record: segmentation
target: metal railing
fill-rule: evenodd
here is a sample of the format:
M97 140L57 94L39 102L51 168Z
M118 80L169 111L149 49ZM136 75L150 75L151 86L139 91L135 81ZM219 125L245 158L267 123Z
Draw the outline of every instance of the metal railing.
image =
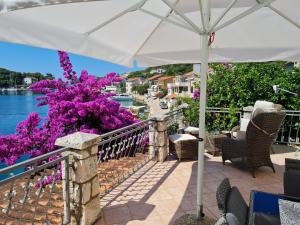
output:
M167 131L168 135L171 135L177 133L180 128L183 128L183 114L184 110L183 108L179 108L171 111L167 113L166 112L167 127Z
M69 224L70 220L70 193L69 182L62 183L62 175L66 181L69 181L68 156L63 156L62 153L68 149L62 148L60 149L25 161L2 169L0 169L0 185L1 189L0 196L0 224ZM62 167L62 163L65 163L64 167Z
M223 108L209 107L206 109L207 115L206 122L208 130L211 132L219 132L225 130L231 130L234 126L239 125L243 112L242 110L232 111L228 108ZM287 113L277 137L276 142L282 144L291 144L300 142L300 111L290 110L282 110Z
M300 131L299 133L300 125L300 111L287 110L283 110L286 112L286 116L278 135L277 142L280 143L290 144L295 143L300 143Z
M100 182L100 195L103 196L111 191L115 187L121 183L131 175L152 159L153 155L149 154L148 142L149 144L149 131L154 124L153 120L146 120L102 135L101 136L101 140L99 144L98 161L98 174Z

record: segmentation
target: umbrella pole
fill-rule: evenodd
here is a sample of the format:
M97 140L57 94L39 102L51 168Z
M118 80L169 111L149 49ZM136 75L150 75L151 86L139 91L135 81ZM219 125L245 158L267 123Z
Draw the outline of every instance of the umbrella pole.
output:
M198 173L197 182L197 215L198 219L200 219L204 216L203 211L203 187L204 165L204 158L205 136L205 121L206 99L207 80L208 62L208 36L209 35L206 34L202 35L202 50L201 48L202 54L201 66L200 87L200 97L199 120L199 134L198 157L198 162L197 175Z
M202 23L204 27L202 29L206 31L201 36L201 64L200 87L200 98L199 105L200 103L199 114L199 139L198 152L197 183L197 215L198 221L204 217L203 208L203 191L204 187L203 183L204 173L204 158L205 136L205 122L206 100L207 80L208 62L209 52L209 48L208 44L209 38L208 29L209 31L210 9L210 4L209 0L202 0L202 7L201 11L203 20Z

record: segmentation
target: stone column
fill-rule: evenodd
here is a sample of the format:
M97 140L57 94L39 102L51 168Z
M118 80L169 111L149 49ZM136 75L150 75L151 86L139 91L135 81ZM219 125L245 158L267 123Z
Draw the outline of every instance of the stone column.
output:
M71 149L64 154L69 154L69 168L70 174L69 178L71 214L71 225L93 225L101 216L100 200L99 191L100 190L99 181L97 173L97 157L98 147L97 143L101 140L99 135L76 132L76 133L57 139L55 144L58 146L67 147ZM64 179L67 176L63 175L63 182L69 182ZM63 167L61 171L66 171ZM66 195L65 191L63 195Z
M167 130L167 116L165 115L160 115L158 116L153 118L154 124L151 128L149 135L150 154L155 155L155 160L161 162L165 161L168 155L168 146L169 144Z

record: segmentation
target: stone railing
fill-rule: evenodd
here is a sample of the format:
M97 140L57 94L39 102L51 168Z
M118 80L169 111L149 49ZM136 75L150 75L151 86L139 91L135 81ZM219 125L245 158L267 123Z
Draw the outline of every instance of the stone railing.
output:
M109 192L151 160L162 163L168 156L168 128L174 123L182 124L182 108L163 115L159 115L148 120L137 123L103 135L90 134L79 132L57 139L55 144L62 148L53 152L40 156L0 170L0 185L1 189L0 198L0 224L52 224L91 225L101 218L101 197Z

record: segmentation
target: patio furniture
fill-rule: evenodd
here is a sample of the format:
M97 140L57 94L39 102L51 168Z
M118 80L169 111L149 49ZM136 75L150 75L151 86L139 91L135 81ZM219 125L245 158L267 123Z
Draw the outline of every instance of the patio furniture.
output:
M211 134L207 133L205 137L205 149L207 153L214 155L212 156L220 155L222 148L223 140L227 137L229 132L225 132L227 133L217 134ZM183 129L183 131L184 133L193 135L194 136L197 138L199 137L199 129L200 128L196 127L189 126Z
M280 225L281 223L279 213L279 199L287 200L293 202L300 202L300 199L287 196L279 194L275 194L257 191L251 191L249 207L248 208L247 204L236 187L231 187L229 180L226 177L220 184L217 189L216 196L218 207L221 212L222 216L216 224L217 225L225 224L232 225Z
M248 106L243 108L244 111L243 118L240 119L240 125L233 127L230 132L231 133L231 137L237 137L241 131L241 133L242 133L246 132L248 125L254 112L257 108L263 109L265 111L272 112L276 112L281 111L282 107L282 105L273 103L274 102L262 101L259 100L255 102L254 106Z
M188 134L175 134L169 136L169 153L175 155L179 160L180 161L183 159L197 159L198 153L198 140L195 136Z
M296 159L285 159L285 163L284 182L284 194L290 196L300 198L300 160Z
M229 160L234 163L239 163L243 166L249 167L252 173L253 177L255 177L255 169L256 169L262 166L269 166L275 171L273 164L270 157L270 149L273 142L276 137L282 123L285 117L285 112L279 111L265 111L259 108L257 108L253 114L251 119L247 127L246 132L238 132L237 138L227 138L223 140L222 151L222 158L224 166L226 162L224 161Z

